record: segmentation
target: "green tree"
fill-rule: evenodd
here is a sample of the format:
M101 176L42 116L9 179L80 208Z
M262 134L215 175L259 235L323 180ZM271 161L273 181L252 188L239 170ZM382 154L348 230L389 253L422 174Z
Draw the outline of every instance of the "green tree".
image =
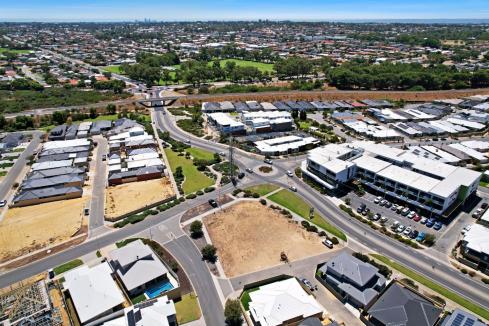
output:
M226 325L231 326L240 326L244 323L243 322L242 314L239 300L233 300L229 299L226 301L224 313Z
M208 262L215 263L217 260L217 248L214 246L210 244L206 244L201 250L201 252L203 259L203 260L210 261Z
M190 225L190 229L191 237L195 239L202 237L203 233L203 226L201 221L199 220L194 220Z

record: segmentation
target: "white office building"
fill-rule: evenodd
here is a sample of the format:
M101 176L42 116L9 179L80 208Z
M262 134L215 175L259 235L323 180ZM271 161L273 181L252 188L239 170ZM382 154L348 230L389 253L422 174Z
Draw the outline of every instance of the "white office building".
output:
M409 204L434 213L440 215L448 214L465 201L468 197L476 192L481 177L481 173L464 168L454 166L419 156L407 151L385 145L361 141L345 144L329 144L311 151L306 161L303 162L301 167L304 174L328 189L335 190L346 182L356 179L366 186L389 197L399 199Z

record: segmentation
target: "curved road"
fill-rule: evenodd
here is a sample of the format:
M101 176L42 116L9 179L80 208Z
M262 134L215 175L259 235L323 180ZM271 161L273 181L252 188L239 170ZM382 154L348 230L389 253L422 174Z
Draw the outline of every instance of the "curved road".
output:
M469 300L489 309L489 288L482 283L462 274L448 263L448 259L444 261L431 256L422 250L416 250L395 240L385 236L366 225L348 216L328 199L298 179L294 178L295 185L298 189L298 194L318 210L321 214L346 233L349 238L361 243L367 248L384 255L423 275L457 293ZM171 115L165 114L160 110L157 116L157 121L160 127L170 132L173 137L180 141L190 140L193 146L200 147L215 152L228 150L228 145L214 143L194 136L183 131L174 124ZM260 156L236 150L235 159L241 167L256 167L263 164ZM248 177L265 182L277 184L283 187L288 187L287 183L283 182L278 179L254 174ZM291 167L283 167L285 163L292 162L295 158L283 160L274 160L274 166L283 172Z

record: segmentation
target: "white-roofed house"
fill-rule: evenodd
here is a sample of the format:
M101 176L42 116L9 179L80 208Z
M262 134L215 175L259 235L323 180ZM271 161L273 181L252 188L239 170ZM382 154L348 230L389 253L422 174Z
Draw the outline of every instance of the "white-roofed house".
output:
M146 301L124 309L123 316L106 322L102 326L176 326L177 324L176 309L173 301L169 300L167 296L163 296L156 299Z
M68 292L72 301L81 324L85 324L112 313L121 309L125 299L121 291L112 277L112 271L108 263L105 262L98 265L91 267L84 265L67 272L63 275L65 280L63 284L64 289Z
M460 251L464 257L468 258L468 259L477 263L481 266L489 266L489 228L483 225L477 224L473 224L470 229L465 233L461 243L461 247Z
M323 318L324 308L316 301L314 297L306 292L295 277L285 280L276 282L261 286L256 290L249 293L250 298L249 309L246 313L255 325L268 326L291 325L296 325L305 319L311 317Z

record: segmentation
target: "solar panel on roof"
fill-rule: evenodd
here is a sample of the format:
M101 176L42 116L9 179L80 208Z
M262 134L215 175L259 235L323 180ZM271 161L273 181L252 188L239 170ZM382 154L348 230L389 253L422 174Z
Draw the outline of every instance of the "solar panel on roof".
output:
M462 321L463 321L465 317L463 315L459 314L457 314L454 319L452 323L452 326L460 326L462 325Z
M466 326L470 326L474 325L475 321L474 319L468 318L465 323L464 325Z

